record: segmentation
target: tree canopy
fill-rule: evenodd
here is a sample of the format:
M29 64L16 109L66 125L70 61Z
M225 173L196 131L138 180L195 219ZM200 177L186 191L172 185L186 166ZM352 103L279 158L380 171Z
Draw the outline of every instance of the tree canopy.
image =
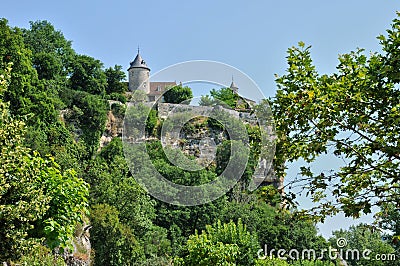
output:
M302 159L305 163L300 169L300 177L293 182L302 182L307 189L307 193L318 205L314 214L322 216L334 214L341 210L348 216L358 217L362 213L370 213L372 206L382 207L386 203L399 204L400 137L399 133L400 111L399 69L394 58L398 58L400 34L400 19L393 19L392 28L387 31L387 36L382 35L378 37L384 53L372 53L368 58L362 49L340 55L336 73L320 75L312 63L310 47L300 42L298 47L293 47L288 50L288 68L285 75L276 78L278 89L275 97L271 99L278 136L276 160L275 161L279 175L284 175L285 163ZM310 164L323 154L331 154L341 159L343 163L338 170L329 169L325 172L314 172Z
M126 91L127 87L123 82L126 77L126 73L122 71L122 66L118 65L116 65L112 68L110 67L105 70L106 79L107 81L106 92L107 94L116 93L122 93Z
M148 97L144 94L131 95L128 91L122 66L116 65L105 69L101 60L74 52L69 40L48 21L31 22L29 30L10 26L4 18L0 22L0 262L28 265L64 265L62 257L58 256L64 250L74 254L68 258L87 261L90 256L95 265L282 265L332 266L334 262L325 256L322 261L295 260L287 256L283 259L271 257L258 258L259 251L266 246L276 249L309 249L322 250L334 244L339 237L346 237L351 248L373 248L380 252L399 254L399 182L400 144L399 140L400 110L399 70L400 21L397 17L385 36L378 36L383 52L367 55L360 49L340 56L336 73L320 75L311 60L311 48L303 43L288 49L288 68L285 74L276 78L278 89L275 97L256 106L254 112L269 113L268 103L272 106L277 134L273 173L277 178L285 177L288 163L297 161L302 164L297 177L283 189L265 185L252 193L246 189L253 176L260 154L266 153L269 143L263 145L262 127L258 124L245 123L222 112L222 108L214 108L213 118L199 117L187 120L189 114L183 113L168 120L160 118L157 108L151 108L144 102ZM241 175L238 183L225 194L211 202L196 206L177 206L154 198L139 184L139 180L153 180L155 171L173 183L189 186L218 182L218 175L234 177ZM329 244L318 232L316 222L340 211L354 217L373 211L373 206L379 207L376 224L335 232ZM221 88L201 98L200 105L220 104L236 110L251 108L247 102L229 88ZM304 192L311 196L317 206L311 210L312 217L297 209L291 186L304 186ZM193 94L190 88L177 85L164 94L165 102L189 104ZM340 158L343 163L339 168L321 172L315 171L313 165L324 154ZM170 133L177 121L185 121L174 144L164 148L161 136L161 127ZM204 137L215 142L216 152L210 163L205 163L200 145ZM137 139L146 154L123 143L130 134ZM142 132L126 125L143 122ZM382 265L386 264L361 261L351 265ZM89 227L91 250L84 246L82 240L89 237ZM202 166L191 172L183 166ZM384 234L376 233L376 229L390 230ZM166 189L155 181L154 188ZM231 159L236 162L226 171ZM172 196L180 196L174 191L169 191ZM179 165L169 159L175 158Z
M76 90L85 91L97 95L101 95L105 93L107 83L107 79L106 75L102 69L104 65L98 60L86 55L75 55L72 65L71 74L70 80L69 78L70 87Z
M164 100L165 102L169 103L173 103L177 104L182 103L189 104L190 101L193 97L192 91L189 87L185 86L178 85L169 89L163 94Z
M58 166L51 157L44 159L36 152L31 150L23 145L25 125L22 121L16 119L9 114L8 104L2 100L4 93L7 89L10 78L11 64L9 68L0 76L6 75L6 79L0 79L0 146L1 152L0 163L0 182L1 186L0 201L0 237L2 244L0 248L0 260L15 259L40 244L43 238L49 247L53 248L57 247L64 248L71 245L71 241L76 224L82 221L83 216L87 211L88 186L82 179L78 178L74 170L61 172Z

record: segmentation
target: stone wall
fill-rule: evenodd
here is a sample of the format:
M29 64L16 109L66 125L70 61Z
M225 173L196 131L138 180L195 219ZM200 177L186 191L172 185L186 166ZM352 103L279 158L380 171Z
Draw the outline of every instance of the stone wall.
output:
M203 129L191 134L181 135L179 139L186 139L183 143L176 139L170 139L168 144L172 146L179 147L186 155L194 155L200 163L204 161L208 164L215 159L216 148L223 140L228 139L224 132L213 129ZM257 118L254 114L246 112L240 112L222 107L223 106L196 106L180 104L162 103L158 103L158 114L161 119L166 119L170 113L191 113L200 116L205 116L215 109L219 112L227 112L233 117L250 124L257 124ZM271 165L267 163L265 159L259 162L259 167L254 174L254 183L261 186L272 185L279 189L283 189L283 178L280 179L275 176L274 171Z
M190 112L199 116L206 116L212 111L216 109L219 111L227 112L233 117L252 124L257 124L257 118L253 114L245 112L240 112L230 109L225 108L221 106L197 106L181 104L159 103L158 106L158 114L161 119L166 119L171 112L177 113L182 112L182 113L186 112Z
M184 154L195 157L197 162L201 165L205 166L215 162L215 157L217 146L227 139L228 139L223 130L208 128L199 128L192 132L181 131L179 135L173 136L168 133L164 140L166 145L181 149ZM157 109L159 118L166 119L170 113L189 113L194 114L193 118L197 116L203 116L207 117L214 109L220 112L227 112L233 117L240 119L246 123L253 124L257 124L257 119L254 114L245 112L240 112L219 106L197 106L180 104L162 103L158 103ZM271 166L264 161L260 161L260 166L254 174L254 183L264 185L272 185L278 188L282 189L283 185L283 180L276 177ZM115 117L110 110L108 117L106 128L101 140L100 148L106 145L115 137L120 137L122 134L122 129L123 123L122 118ZM151 107L155 103L143 103ZM127 106L134 104L128 102Z

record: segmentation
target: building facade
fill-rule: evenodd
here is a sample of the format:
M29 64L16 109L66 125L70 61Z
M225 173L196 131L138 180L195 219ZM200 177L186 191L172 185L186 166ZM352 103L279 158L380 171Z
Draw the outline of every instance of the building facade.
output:
M139 50L134 60L130 63L130 67L128 68L129 78L129 91L133 92L137 90L143 91L147 95L148 99L146 99L150 102L157 101L168 88L172 87L177 85L175 81L171 81L151 82L150 79L150 69L145 62L141 56Z
M129 91L133 92L137 90L143 91L147 96L147 102L153 102L158 101L165 91L170 88L177 85L176 81L162 81L154 82L150 81L150 69L142 57L138 48L138 52L134 60L130 63L130 67L128 68L129 78ZM248 108L256 104L253 100L249 99L239 96L238 104L237 109L242 109L238 106L248 105ZM235 83L232 76L232 81L230 87L233 93L239 95L238 91L239 89Z

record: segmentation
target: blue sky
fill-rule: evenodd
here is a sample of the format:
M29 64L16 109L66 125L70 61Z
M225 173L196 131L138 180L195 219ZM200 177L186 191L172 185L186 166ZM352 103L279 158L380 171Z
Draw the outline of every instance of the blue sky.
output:
M350 0L323 1L319 0L299 1L291 0L275 1L263 0L241 1L224 0L182 1L105 1L101 0L93 1L36 1L18 0L1 3L0 16L7 18L11 26L29 27L29 21L47 20L64 33L66 38L73 41L73 48L79 53L86 54L101 60L106 67L118 64L126 68L136 54L137 46L140 45L142 55L154 73L170 65L184 61L200 59L218 61L234 66L250 76L258 85L266 96L273 96L275 91L274 74L283 74L286 68L286 50L300 41L312 46L312 56L317 69L322 73L330 73L335 71L338 54L348 52L357 48L365 48L367 52L381 50L375 36L385 33L400 6L396 0ZM339 216L327 221L320 229L323 236L328 236L332 229L345 228L352 222ZM330 169L329 160L322 160L320 168Z

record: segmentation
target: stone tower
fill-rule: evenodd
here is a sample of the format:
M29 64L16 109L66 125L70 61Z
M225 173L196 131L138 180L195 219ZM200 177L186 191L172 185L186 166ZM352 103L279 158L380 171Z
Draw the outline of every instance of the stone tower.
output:
M139 50L138 48L138 52L135 58L130 64L130 66L128 70L129 74L129 91L133 91L138 89L144 91L147 95L150 91L150 82L149 78L150 74L150 69L140 55Z
M238 89L239 89L235 83L234 82L233 75L232 77L232 81L230 87L231 90L236 94L238 94Z

